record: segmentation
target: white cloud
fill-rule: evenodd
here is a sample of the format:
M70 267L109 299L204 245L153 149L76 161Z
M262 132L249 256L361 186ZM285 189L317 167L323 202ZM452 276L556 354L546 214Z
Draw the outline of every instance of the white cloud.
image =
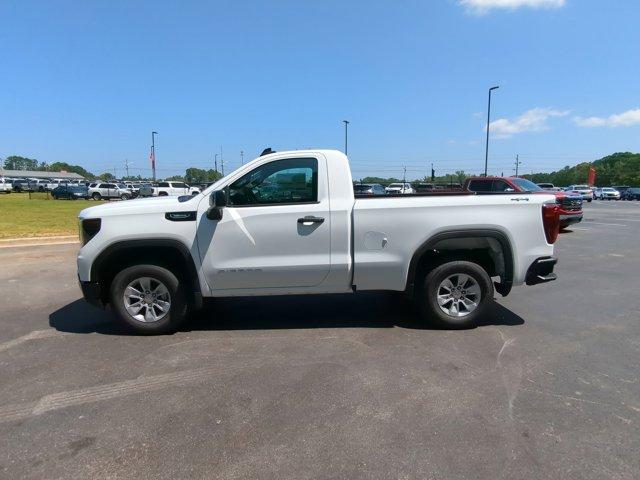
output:
M536 9L543 8L559 8L565 6L565 0L459 0L459 4L465 7L469 11L473 13L482 14L486 13L492 9L515 10L523 7Z
M597 127L606 126L611 128L632 126L635 125L640 124L640 108L633 109L617 114L613 114L608 117L574 117L574 121L578 126L585 127Z
M518 133L531 132L536 132L548 130L547 120L552 117L560 117L568 115L569 111L562 111L550 108L534 108L525 112L521 115L512 120L504 118L498 119L490 123L490 132L494 138L508 138Z

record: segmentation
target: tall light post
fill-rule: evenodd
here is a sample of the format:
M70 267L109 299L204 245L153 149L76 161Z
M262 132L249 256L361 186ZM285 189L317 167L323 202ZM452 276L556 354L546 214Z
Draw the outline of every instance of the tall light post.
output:
M156 178L156 167L155 146L155 135L159 134L156 131L152 131L152 138L151 157L152 165L153 179L155 182Z
M487 114L486 137L485 160L485 168L484 173L485 177L487 176L488 162L489 135L490 117L491 99L491 95L492 91L498 89L500 86L494 86L489 89L488 96L488 110Z
M348 153L348 126L350 122L346 120L343 120L343 121L345 128L345 132L344 151L345 155L349 154Z

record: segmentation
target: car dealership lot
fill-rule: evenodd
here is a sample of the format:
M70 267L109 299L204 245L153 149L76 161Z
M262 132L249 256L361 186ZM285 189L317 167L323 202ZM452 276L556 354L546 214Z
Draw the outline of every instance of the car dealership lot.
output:
M410 307L392 294L361 294L354 296L250 298L217 301L175 335L156 337L131 336L106 313L82 302L75 275L75 245L0 249L0 319L0 445L0 478L138 478L490 478L640 478L640 301L638 297L640 202L593 202L584 206L585 219L560 237L556 248L558 281L532 287L515 289L495 307L483 326L467 331L431 330L417 322Z

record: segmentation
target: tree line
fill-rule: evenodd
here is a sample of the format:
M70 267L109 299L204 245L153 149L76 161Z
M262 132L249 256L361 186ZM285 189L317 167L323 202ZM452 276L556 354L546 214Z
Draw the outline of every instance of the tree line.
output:
M618 152L607 156L593 162L584 162L574 166L566 166L559 170L548 173L537 173L520 175L537 183L552 183L557 186L562 186L587 183L588 175L590 166L596 170L596 186L627 185L640 186L640 153ZM2 163L3 168L10 170L22 170L49 171L53 174L62 171L76 173L87 179L114 180L115 176L111 172L106 172L96 175L77 165L72 165L65 162L54 162L50 164L33 159L14 155L5 158ZM221 173L213 169L203 169L191 167L186 170L184 175L175 175L165 179L183 181L190 184L198 184L216 181L222 177ZM435 175L412 181L413 184L421 182L443 184L460 184L472 174L460 170L448 175ZM387 178L368 176L357 181L364 183L377 183L383 185L402 182L404 180L393 177ZM121 178L127 181L151 181L150 178L138 175Z

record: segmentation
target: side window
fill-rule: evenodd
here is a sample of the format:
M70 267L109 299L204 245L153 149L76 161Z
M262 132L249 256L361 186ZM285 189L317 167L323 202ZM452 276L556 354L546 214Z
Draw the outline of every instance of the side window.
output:
M184 188L187 186L182 182L173 182L172 185L175 188Z
M168 182L159 182L158 185L158 187L168 187L170 186Z
M468 190L476 192L490 192L491 188L492 180L471 180L468 186Z
M502 180L494 180L493 183L492 191L497 192L504 192L508 190L509 189L513 190L513 187L512 187L506 182Z
M116 185L114 184L104 184L104 188L112 189L116 188Z
M228 187L229 206L246 206L255 205L305 203L317 201L318 177L318 163L316 158L297 158L293 159L277 160L258 167L237 180Z

